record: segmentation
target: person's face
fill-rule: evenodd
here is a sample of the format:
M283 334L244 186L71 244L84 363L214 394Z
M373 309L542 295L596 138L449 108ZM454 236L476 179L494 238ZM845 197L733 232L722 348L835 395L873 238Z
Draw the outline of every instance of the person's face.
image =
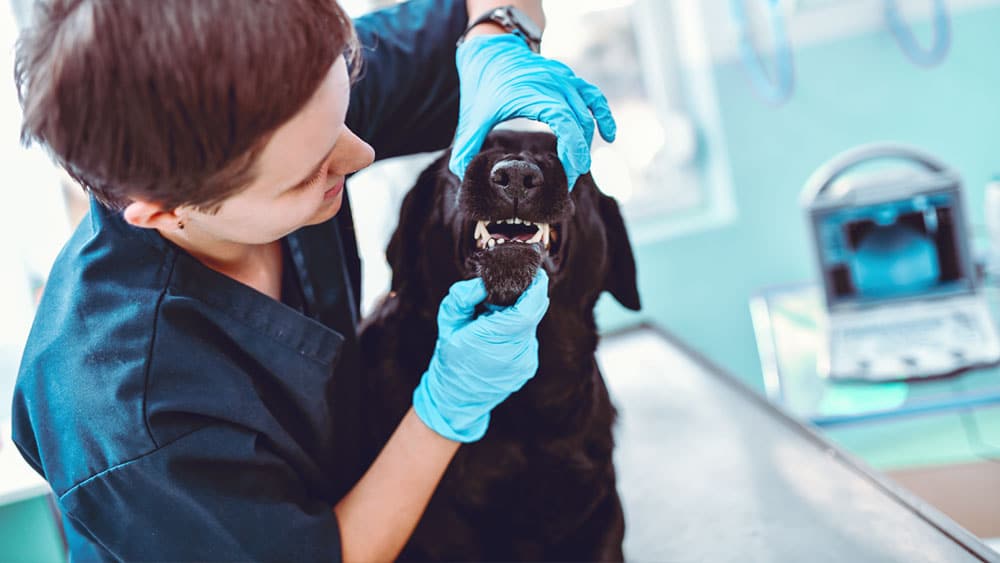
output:
M374 150L345 125L350 83L344 58L339 57L314 95L298 113L276 130L261 152L256 163L256 178L247 188L223 201L218 211L212 215L188 207L182 213L186 224L215 239L243 244L266 244L279 239L303 226L318 224L333 217L341 208L345 176L373 163Z

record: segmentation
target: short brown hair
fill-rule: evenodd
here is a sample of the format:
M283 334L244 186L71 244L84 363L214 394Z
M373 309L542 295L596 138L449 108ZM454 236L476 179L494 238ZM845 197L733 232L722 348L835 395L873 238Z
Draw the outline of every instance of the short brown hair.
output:
M356 38L351 21L335 0L45 0L38 3L29 27L22 32L16 51L15 80L24 114L22 143L39 142L51 152L56 161L104 205L121 210L135 197L157 202L169 209L186 204L209 210L253 181L255 159L273 131L304 107L339 55L346 54L353 72L358 70Z

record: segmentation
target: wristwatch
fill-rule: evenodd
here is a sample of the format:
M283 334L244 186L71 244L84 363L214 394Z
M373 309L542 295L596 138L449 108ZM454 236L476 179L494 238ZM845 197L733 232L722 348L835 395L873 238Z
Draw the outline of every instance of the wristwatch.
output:
M541 37L542 33L538 25L526 14L514 6L508 5L495 8L487 12L472 22L459 38L456 45L460 45L465 39L470 30L481 23L493 22L501 26L508 32L519 36L525 40L531 50L536 53L540 52Z

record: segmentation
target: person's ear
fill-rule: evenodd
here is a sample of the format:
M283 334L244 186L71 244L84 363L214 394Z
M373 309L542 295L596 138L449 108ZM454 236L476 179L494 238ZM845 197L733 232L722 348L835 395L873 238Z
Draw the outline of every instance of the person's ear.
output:
M127 223L135 227L151 229L168 230L182 228L183 222L176 209L167 210L160 203L138 200L134 200L124 209L123 217Z

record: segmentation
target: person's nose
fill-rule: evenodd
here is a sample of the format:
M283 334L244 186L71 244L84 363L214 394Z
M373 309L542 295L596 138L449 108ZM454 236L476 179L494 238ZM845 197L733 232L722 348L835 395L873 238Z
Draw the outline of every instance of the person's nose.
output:
M331 157L332 164L329 168L330 173L343 176L356 172L372 164L375 154L373 148L346 126Z
M533 163L522 160L506 159L496 162L490 171L490 184L498 193L510 200L523 200L532 196L537 188L542 186L544 178L541 169Z

